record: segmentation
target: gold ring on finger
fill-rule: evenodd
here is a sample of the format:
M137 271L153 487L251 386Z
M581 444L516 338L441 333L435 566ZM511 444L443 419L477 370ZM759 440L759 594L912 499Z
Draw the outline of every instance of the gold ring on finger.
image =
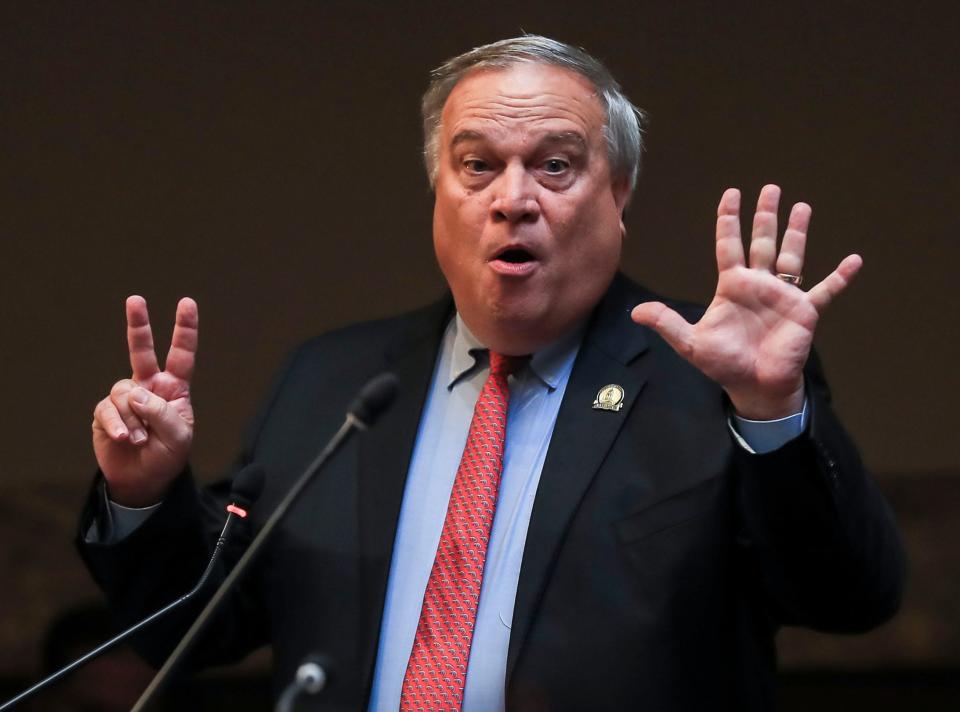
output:
M802 284L803 277L800 275L785 273L777 273L776 277L781 280L788 283L798 287Z

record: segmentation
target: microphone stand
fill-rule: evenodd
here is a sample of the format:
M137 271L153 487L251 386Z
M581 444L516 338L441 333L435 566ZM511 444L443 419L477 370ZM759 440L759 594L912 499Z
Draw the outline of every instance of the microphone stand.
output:
M215 546L214 553L196 585L188 592L79 658L53 673L0 706L0 712L11 709L17 704L31 697L42 689L108 651L138 631L191 599L203 589L207 582L211 573L219 559L224 545L229 535L233 523L236 519L245 517L247 513L239 514L231 504L227 519Z
M320 454L316 456L270 516L230 573L221 584L208 603L136 703L130 712L143 712L151 700L163 686L172 672L200 633L227 594L245 572L268 538L304 489L310 482L325 462L331 457L354 430L367 430L367 424L352 412L348 412L344 422Z

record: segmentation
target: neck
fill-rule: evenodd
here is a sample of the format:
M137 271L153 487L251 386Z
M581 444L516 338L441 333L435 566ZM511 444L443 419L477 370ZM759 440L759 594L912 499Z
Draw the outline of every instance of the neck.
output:
M494 352L507 356L522 356L533 355L573 334L581 330L588 317L582 318L559 329L535 332L529 329L484 328L473 323L462 312L458 312L458 317L477 343Z

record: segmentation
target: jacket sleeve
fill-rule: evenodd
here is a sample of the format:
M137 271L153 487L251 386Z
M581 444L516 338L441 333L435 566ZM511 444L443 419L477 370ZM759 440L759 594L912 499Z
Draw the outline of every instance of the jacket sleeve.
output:
M218 495L229 491L224 485L209 491L198 489L190 472L186 471L177 478L160 507L131 534L116 544L90 543L82 535L94 519L103 516L102 475L98 475L82 514L78 545L81 556L104 593L119 629L125 629L185 594L196 586L210 559L225 519L224 500ZM250 541L251 533L246 520L237 520L210 577L195 597L147 626L133 637L135 648L153 665L159 667L189 627ZM248 584L226 599L224 608L211 624L186 663L189 668L238 660L265 641L255 610L258 598Z
M781 624L800 625L831 632L861 632L891 619L899 608L905 583L906 558L892 511L865 468L856 449L830 407L830 397L815 353L807 369L807 394L811 411L806 433L771 453L756 455L736 447L739 507L741 515L741 545L748 550L775 621Z
M245 433L243 450L232 473L210 487L199 488L189 468L175 480L161 505L137 529L117 543L105 544L87 541L92 523L104 520L103 474L97 474L81 516L77 541L79 552L98 585L104 592L119 628L124 629L193 589L208 564L226 517L224 509L234 474L256 458L258 437L299 355L299 349L288 357L264 402ZM266 622L257 572L252 570L246 574L235 592L228 597L185 663L186 668L233 662L267 642ZM134 635L134 646L152 664L160 666L253 538L249 520L239 520L203 590L193 599Z

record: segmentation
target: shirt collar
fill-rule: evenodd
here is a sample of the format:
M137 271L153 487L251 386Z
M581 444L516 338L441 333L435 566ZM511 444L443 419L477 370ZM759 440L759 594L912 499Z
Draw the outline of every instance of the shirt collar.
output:
M449 371L446 378L447 388L451 389L466 375L481 367L486 367L488 360L488 349L471 333L458 312L450 324L445 339L452 339L452 351ZM578 352L584 331L585 324L581 324L564 337L533 354L528 365L531 371L552 390L557 387Z

